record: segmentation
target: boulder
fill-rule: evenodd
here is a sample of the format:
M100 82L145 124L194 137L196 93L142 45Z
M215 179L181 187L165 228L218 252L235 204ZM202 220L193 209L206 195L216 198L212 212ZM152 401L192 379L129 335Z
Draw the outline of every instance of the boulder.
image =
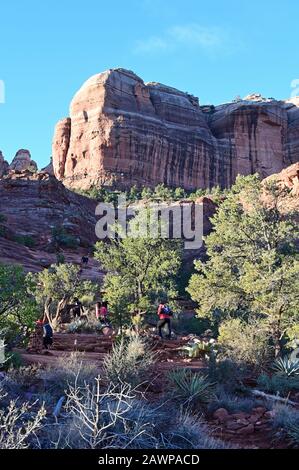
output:
M229 419L229 415L228 411L224 408L218 408L213 414L213 418L218 420L220 423L224 423Z
M241 428L242 429L237 430L237 434L244 435L249 435L254 433L255 429L253 424L250 424L246 426Z

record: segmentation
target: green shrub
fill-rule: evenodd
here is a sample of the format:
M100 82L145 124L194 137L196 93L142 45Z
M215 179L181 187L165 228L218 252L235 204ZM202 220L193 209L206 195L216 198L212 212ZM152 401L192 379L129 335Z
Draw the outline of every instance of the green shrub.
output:
M52 232L52 240L54 244L58 247L74 248L78 248L79 243L78 239L74 236L70 234L68 234L64 228L65 227L53 227Z
M274 394L278 393L284 396L288 396L290 392L295 390L299 390L299 377L289 377L285 375L278 375L280 374L275 375L275 374L271 376L266 374L261 374L257 380L259 388L269 393L273 393Z
M39 368L35 365L28 366L20 366L16 368L11 367L8 371L3 382L3 386L8 393L15 398L18 398L21 393L27 390L38 382L38 375Z
M195 317L189 318L185 318L187 317L183 314L176 318L173 319L173 328L178 334L183 335L192 334L200 336L210 327L210 322L205 319Z
M98 366L92 362L84 360L84 353L78 352L73 352L70 355L66 354L58 358L54 367L50 367L45 370L40 370L37 375L44 383L44 389L53 396L58 398L62 395L64 395L69 386L76 384L79 386L83 386L85 384L90 384L98 374Z
M273 418L272 425L275 430L278 430L278 434L280 437L289 438L292 443L295 447L299 447L299 411L289 406L281 404L277 404L273 409Z
M261 400L245 396L239 396L234 393L230 393L225 390L222 386L218 386L216 390L216 398L209 404L208 409L209 413L212 414L219 408L224 408L231 414L240 412L251 413L253 408L261 406L265 407L265 403Z
M238 391L244 391L244 386L242 381L247 374L247 368L244 364L235 362L235 361L228 359L222 359L218 360L212 355L208 364L208 374L210 379L223 387L226 391L231 393Z
M36 242L32 236L28 235L17 235L15 236L14 237L14 241L29 248L33 248L36 246Z
M236 362L248 364L257 368L261 368L268 361L270 352L269 345L269 338L266 330L262 322L254 321L247 323L239 319L230 319L225 321L220 325L218 341L223 353L224 357L234 360Z
M287 430L287 434L291 441L294 445L295 447L299 447L299 420L295 423L290 424Z
M193 372L187 369L178 369L169 372L167 376L174 396L180 400L184 400L184 404L189 404L193 406L207 404L213 398L215 390L215 384L209 381L208 377Z
M99 333L103 330L103 326L99 321L95 320L87 320L77 319L68 324L67 328L67 332L70 333L93 333L97 332Z
M7 354L7 358L5 364L5 369L15 368L16 369L22 366L23 364L23 360L20 354L21 353L15 352L17 351L12 351Z
M122 338L119 343L114 345L110 354L106 355L103 365L103 369L105 377L115 384L120 383L127 383L136 386L145 381L150 381L153 367L155 360L155 355L146 343L144 339L136 335L130 337L127 339Z
M2 223L6 222L7 219L5 215L0 213L0 223Z
M64 264L65 262L65 256L61 253L57 253L56 256L56 264Z

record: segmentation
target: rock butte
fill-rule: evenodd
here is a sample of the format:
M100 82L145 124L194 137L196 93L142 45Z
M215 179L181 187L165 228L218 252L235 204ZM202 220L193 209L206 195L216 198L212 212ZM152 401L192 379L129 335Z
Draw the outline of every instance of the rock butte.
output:
M1 151L0 152L0 178L12 171L13 172L20 172L29 171L33 173L37 171L37 166L36 162L31 159L31 155L29 151L25 149L21 149L17 151L17 152L10 165L5 159Z
M70 117L59 121L56 126L53 141L53 167L56 177L69 187L87 188L95 184L113 184L120 188L126 188L134 184L138 186L153 186L159 183L191 189L216 186L229 187L239 173L245 175L257 172L264 178L283 169L299 160L299 98L283 101L262 98L260 94L250 95L242 100L218 106L200 106L196 97L158 83L146 83L132 72L122 69L113 69L93 76L87 80L73 98L70 107Z

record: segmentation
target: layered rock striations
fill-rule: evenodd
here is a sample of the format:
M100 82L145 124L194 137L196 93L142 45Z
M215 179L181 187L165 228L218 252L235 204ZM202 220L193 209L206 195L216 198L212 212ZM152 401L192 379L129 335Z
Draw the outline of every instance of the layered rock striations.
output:
M196 97L157 83L145 83L135 73L122 69L113 69L94 76L87 80L73 98L70 107L70 116L57 124L53 140L53 166L55 175L67 186L87 188L95 184L113 184L122 189L134 184L154 186L162 182L169 186L180 186L186 189L204 188L219 185L226 188L233 183L237 175L257 172L266 177L299 160L299 98L287 101L265 100L259 95L250 95L243 100L219 106L200 106Z
M26 171L33 173L37 172L37 165L35 161L31 159L31 155L29 150L23 149L17 150L17 152L10 165L5 159L1 151L0 152L0 178L7 174L11 172L15 172L20 173Z
M38 171L37 170L37 166L36 162L31 159L31 155L29 151L30 150L20 149L16 154L9 167L10 170L21 172L28 170L32 172Z
M81 256L96 242L95 229L96 220L95 213L96 202L69 190L53 176L43 172L32 173L28 170L23 172L12 172L0 179L0 213L2 217L0 224L0 262L20 263L29 270L38 270L45 266L45 261L49 264L56 262L56 249L53 245L53 229L62 230L74 239L78 245L74 250L63 246L62 253L68 261L80 263ZM30 246L26 244L26 240L31 242ZM74 258L69 259L72 253Z

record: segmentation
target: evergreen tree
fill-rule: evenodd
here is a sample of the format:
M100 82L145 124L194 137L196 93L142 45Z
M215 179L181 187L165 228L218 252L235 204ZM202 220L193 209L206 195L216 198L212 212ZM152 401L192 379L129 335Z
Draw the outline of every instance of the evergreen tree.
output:
M281 341L287 329L296 323L299 317L298 305L299 299L299 267L298 252L295 242L298 236L298 224L293 213L283 212L283 200L286 192L274 182L262 184L257 175L246 177L239 177L212 220L214 231L205 239L209 260L205 263L198 261L194 264L198 272L192 276L187 290L199 305L198 312L199 316L208 317L215 323L226 317L259 318L266 322L274 344L276 357L281 352Z

